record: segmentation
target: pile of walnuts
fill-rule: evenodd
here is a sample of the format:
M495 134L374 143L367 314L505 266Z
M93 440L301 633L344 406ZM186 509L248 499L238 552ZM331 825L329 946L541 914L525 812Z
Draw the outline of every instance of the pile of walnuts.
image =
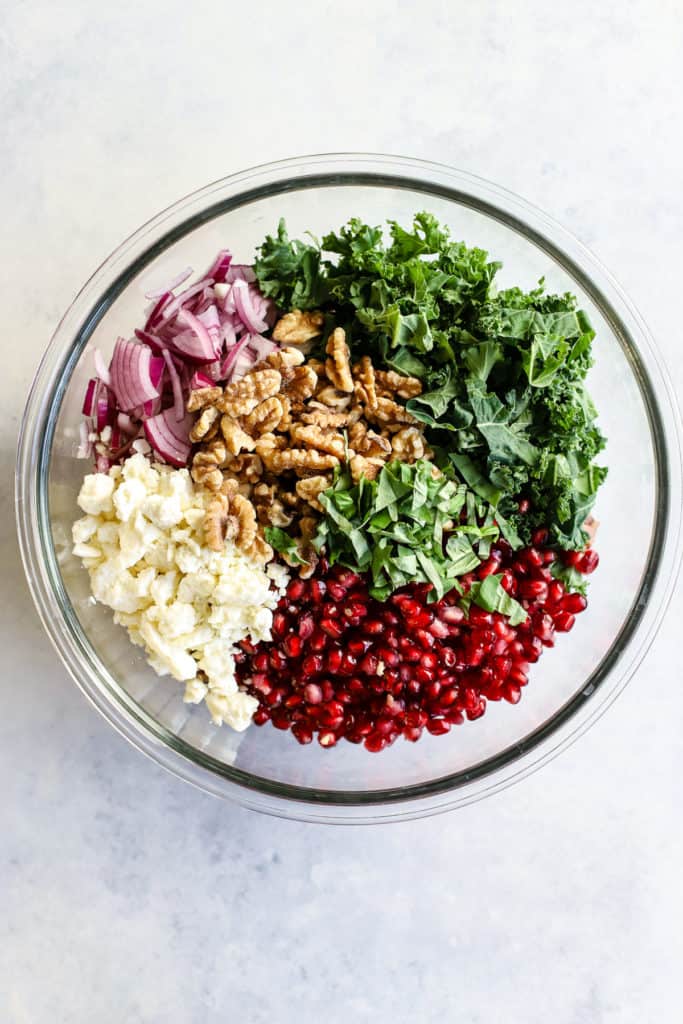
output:
M191 468L193 479L215 493L205 515L208 546L220 551L226 536L253 559L266 563L273 555L262 531L269 525L286 529L295 540L300 557L306 559L302 575L313 573L317 559L310 543L322 511L318 496L332 484L335 469L346 463L355 482L363 476L373 480L388 460L411 462L432 456L419 423L401 403L422 393L421 381L390 371L376 370L367 355L352 367L344 330L336 327L327 340L324 361L305 357L301 348L322 331L323 314L292 311L275 324L273 339L287 343L239 380L224 387L202 388L191 393L187 410L198 414L189 438L196 446Z

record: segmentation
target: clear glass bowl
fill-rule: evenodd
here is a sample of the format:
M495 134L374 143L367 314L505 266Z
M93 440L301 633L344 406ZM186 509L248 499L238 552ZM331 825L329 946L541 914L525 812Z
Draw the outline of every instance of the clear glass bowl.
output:
M466 804L523 777L563 749L596 720L626 684L654 637L673 587L680 559L681 495L680 420L671 386L643 321L612 278L577 240L539 211L507 191L464 172L420 161L383 156L329 155L288 160L236 174L188 196L144 225L102 264L65 314L39 368L26 408L18 454L17 515L25 569L42 620L66 666L89 699L122 735L169 770L207 791L263 811L306 820L333 822L391 821L435 813ZM406 223L419 209L427 209L449 225L454 237L485 248L503 262L502 283L532 286L543 275L551 290L575 292L597 328L596 362L589 381L609 443L605 458L611 470L598 501L600 568L591 580L589 609L535 667L520 705L490 704L484 718L414 744L401 741L378 756L346 743L331 750L299 746L292 737L266 726L239 734L212 726L204 708L183 705L181 685L156 677L105 608L90 599L87 576L70 553L70 529L77 512L75 500L87 464L74 458L82 400L95 346L108 354L117 335L129 336L140 320L145 291L158 286L188 264L201 271L221 246L229 246L240 261L251 261L255 247L283 215L293 236L309 230L318 235L356 215L374 224L393 218Z

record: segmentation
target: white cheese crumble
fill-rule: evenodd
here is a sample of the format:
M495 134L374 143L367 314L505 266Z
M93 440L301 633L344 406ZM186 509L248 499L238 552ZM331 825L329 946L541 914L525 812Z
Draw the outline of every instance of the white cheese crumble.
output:
M215 724L226 723L240 732L249 725L258 701L237 688L234 659L235 645L248 636L255 642L271 639L272 613L289 580L287 570L279 564L257 565L227 540L221 553L210 550L203 539L204 510L212 495L194 486L187 470L152 464L139 452L105 474L90 474L84 480L77 502L86 515L73 524L73 551L89 572L93 597L113 610L115 621L126 628L133 643L145 648L149 663L160 676L169 674L185 684L184 701L196 704L204 701Z

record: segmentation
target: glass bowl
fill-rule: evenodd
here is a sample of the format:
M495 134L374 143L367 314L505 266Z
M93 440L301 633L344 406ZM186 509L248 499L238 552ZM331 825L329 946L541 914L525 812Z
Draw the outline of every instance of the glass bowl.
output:
M41 618L68 670L95 706L134 745L180 777L209 792L276 815L323 822L391 821L440 812L469 803L523 777L569 745L608 707L636 669L659 627L680 564L681 484L680 418L668 379L643 321L609 274L579 242L549 218L508 191L466 173L412 159L359 155L328 155L299 158L254 168L203 188L147 222L100 266L65 314L40 365L26 408L19 446L16 495L19 536L27 575ZM70 528L78 513L75 500L87 464L75 459L81 405L95 345L108 355L118 335L129 336L141 317L145 294L189 264L201 271L220 247L228 246L240 261L251 261L256 246L284 215L292 236L336 228L353 215L375 224L392 217L406 224L419 209L427 209L449 225L453 236L484 248L504 262L501 283L532 287L542 275L551 291L574 291L596 327L596 363L589 382L609 444L604 458L611 471L598 499L600 568L591 579L589 609L534 668L520 705L490 704L484 718L412 745L401 740L378 756L346 743L331 750L299 746L292 737L267 726L240 733L212 727L206 709L183 704L181 685L155 675L107 610L90 599L87 574L70 553Z

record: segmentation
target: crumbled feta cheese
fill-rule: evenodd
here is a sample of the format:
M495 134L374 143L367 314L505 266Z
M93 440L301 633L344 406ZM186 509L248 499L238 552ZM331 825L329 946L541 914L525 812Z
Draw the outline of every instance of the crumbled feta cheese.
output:
M183 701L187 703L197 704L204 700L209 688L199 680L195 678L186 683Z
M77 501L87 515L73 524L73 552L89 571L93 598L113 609L115 621L126 628L133 643L145 648L148 662L159 675L169 675L185 684L184 700L188 703L205 702L215 724L225 723L238 731L247 728L258 701L238 689L233 655L236 644L249 635L254 641L271 639L272 613L290 578L285 567L272 563L263 569L228 542L220 553L207 548L202 527L208 495L194 486L187 470L151 464L139 448L135 454L106 474L87 475Z
M81 509L89 515L96 516L112 511L112 496L114 491L115 481L107 474L90 474L85 477L78 499L78 503Z

